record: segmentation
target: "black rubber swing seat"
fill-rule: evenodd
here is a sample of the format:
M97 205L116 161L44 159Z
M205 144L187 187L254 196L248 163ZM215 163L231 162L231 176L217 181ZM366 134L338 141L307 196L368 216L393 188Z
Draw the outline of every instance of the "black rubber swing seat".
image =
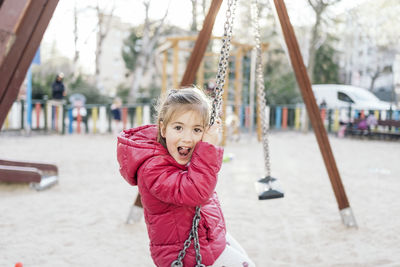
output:
M258 193L258 199L261 200L266 200L271 199L282 198L284 197L284 193L280 187L278 182L277 179L270 176L267 176L257 181L256 186Z

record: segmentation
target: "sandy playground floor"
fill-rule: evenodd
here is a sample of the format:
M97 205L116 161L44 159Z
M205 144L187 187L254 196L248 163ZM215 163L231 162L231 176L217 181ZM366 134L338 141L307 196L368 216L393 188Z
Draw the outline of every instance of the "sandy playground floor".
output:
M331 143L345 189L358 224L359 229L347 228L342 224L334 196L314 135L290 132L274 133L270 137L273 176L278 178L286 194L284 199L261 201L257 200L254 183L263 173L262 146L253 139L243 137L239 143L229 143L224 152L236 155L231 162L224 163L217 188L227 223L228 230L242 245L258 266L400 266L400 142L393 142L330 138ZM37 192L25 185L0 184L0 266L9 267L20 261L25 267L102 266L154 266L149 255L147 234L144 221L131 225L124 224L130 206L136 195L136 188L131 187L120 177L116 160L116 138L111 135L35 136L29 137L0 135L0 158L41 161L55 163L59 166L60 183L49 190Z

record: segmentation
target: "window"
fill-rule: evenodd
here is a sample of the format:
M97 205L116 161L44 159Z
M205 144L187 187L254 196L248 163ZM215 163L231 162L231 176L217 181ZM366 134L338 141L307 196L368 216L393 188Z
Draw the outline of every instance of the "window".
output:
M354 102L348 95L344 93L339 91L337 96L339 100L350 103L354 103Z

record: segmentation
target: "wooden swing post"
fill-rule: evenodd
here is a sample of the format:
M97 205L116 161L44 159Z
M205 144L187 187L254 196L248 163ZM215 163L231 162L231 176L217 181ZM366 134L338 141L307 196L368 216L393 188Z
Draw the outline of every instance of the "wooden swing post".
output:
M6 1L1 1L0 18L0 112L0 129L10 109L18 95L19 89L25 77L25 75L39 46L40 42L59 0L38 0L34 1L24 0Z
M178 87L178 83L179 59L179 40L175 40L173 44L173 88L177 88Z
M165 93L167 89L167 68L168 56L168 52L164 50L163 55L162 73L162 93Z
M17 98L19 90L40 43L43 35L59 0L3 0L0 3L0 109L0 130L4 122L12 105ZM4 160L0 160L0 181L13 182L33 182L33 188L40 190L50 187L58 182L58 170L55 165L32 162L23 162ZM51 176L44 176L51 172Z
M194 53L192 53L187 64L186 69L181 82L180 86L183 87L192 85L194 83L195 77L205 52L210 39L215 20L223 0L212 0L208 13L204 20L202 29L199 33L194 47L193 49Z
M199 69L196 76L197 82L196 80L197 85L199 85L202 89L204 85L204 71L205 59L204 57L201 61L200 66L199 64ZM205 55L207 56L207 52Z
M306 106L315 135L326 167L339 208L343 223L347 226L352 227L357 227L356 222L349 204L332 151L327 134L320 116L319 110L311 87L311 83L306 71L306 69L293 28L289 18L285 4L283 0L274 0L274 4L277 12L284 37L288 50L291 63L293 67L298 84L300 88L303 99Z

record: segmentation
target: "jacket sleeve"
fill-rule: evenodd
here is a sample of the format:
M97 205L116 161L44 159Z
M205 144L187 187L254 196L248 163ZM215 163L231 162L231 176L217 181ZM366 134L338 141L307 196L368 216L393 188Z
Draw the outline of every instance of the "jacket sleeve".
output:
M205 203L212 195L216 186L218 174L222 163L223 149L205 142L200 141L196 146L192 156L190 164L187 170L171 164L170 159L163 157L155 157L146 162L146 166L144 166L142 178L145 185L149 190L151 194L163 202L170 203L177 205L196 206Z

